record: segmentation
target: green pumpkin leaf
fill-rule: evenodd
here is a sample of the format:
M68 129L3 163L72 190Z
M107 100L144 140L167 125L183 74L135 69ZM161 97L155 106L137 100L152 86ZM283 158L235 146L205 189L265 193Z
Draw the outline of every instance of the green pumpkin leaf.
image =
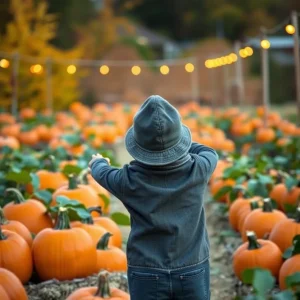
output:
M292 214L294 215L297 209L297 205L287 204L289 203L282 205L284 206L284 210L286 214Z
M271 184L273 183L273 179L272 177L267 175L257 174L258 179L261 183L265 185L267 184Z
M68 197L64 196L58 196L56 197L56 201L58 205L58 206L63 207L81 207L83 206L84 208L84 205L78 201L73 199L69 199Z
M288 288L292 288L296 286L300 286L300 272L295 272L295 273L287 277L286 276L285 282Z
M297 186L298 182L298 180L297 179L290 176L286 178L285 182L285 186L286 186L288 191L292 191L290 190L295 186Z
M292 256L299 254L300 254L300 236L299 234L297 235L293 238L293 247Z
M34 192L34 196L43 201L46 206L49 207L49 206L52 201L52 196L51 192L50 192L47 190L39 190Z
M232 186L225 186L223 187L215 194L213 198L215 199L213 200L217 200L219 199L226 194L232 191L233 187L232 189Z
M39 177L34 173L30 173L31 181L32 187L33 185L33 190L35 191L39 189L40 183Z
M291 256L292 258L293 246L292 246L288 248L287 248L283 254L282 256L284 260L285 258L285 260L290 258Z
M98 196L100 196L104 202L105 203L104 208L107 208L110 204L110 199L104 194L98 194Z
M277 300L293 300L295 299L294 294L293 292L289 290L284 290L286 291L283 291L272 296L272 299Z
M18 172L13 172L11 171L7 173L5 177L7 181L8 180L13 181L19 184L26 184L31 182L31 180L30 173L26 171L22 170L21 172L17 173Z
M128 215L118 212L113 213L111 216L110 216L112 220L116 222L118 225L129 226L130 226L130 219Z
M87 210L87 209L80 207L74 208L76 207L68 207L68 214L70 221L81 221L87 219L91 217L90 213Z
M262 269L258 268L254 268L252 269L248 269L244 271L242 275L242 279L244 283L252 285L257 295L262 296L263 296L273 288L275 283L275 279L272 275L269 270Z

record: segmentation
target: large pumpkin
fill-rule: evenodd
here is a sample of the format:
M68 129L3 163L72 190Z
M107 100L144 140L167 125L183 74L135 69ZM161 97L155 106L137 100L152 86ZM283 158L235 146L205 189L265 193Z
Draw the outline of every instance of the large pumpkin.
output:
M2 208L0 208L0 224L2 228L3 229L12 231L17 233L22 237L23 237L30 247L31 247L32 243L32 237L30 232L27 227L20 222L18 221L10 220L10 221L5 218Z
M273 274L276 278L279 272L282 263L282 254L280 250L277 245L270 241L264 240L261 239L257 240L254 232L251 231L246 234L248 240L235 251L233 257L233 267L235 275L241 280L243 272L247 269L260 268L267 269Z
M295 219L284 219L274 226L269 237L269 241L270 240L277 244L278 246L281 250L283 252L293 244L293 240L296 235L300 234L300 209L298 206L297 211L297 213Z
M26 226L29 230L31 232L35 234L46 228L50 228L53 227L52 220L48 214L45 206L41 202L36 200L30 199L25 200L21 193L17 189L9 188L5 191L14 193L16 197L15 201L7 204L3 207L4 216L9 220L15 220L20 222Z
M253 210L246 218L243 226L242 235L243 241L247 241L246 231L254 231L258 238L263 238L270 234L275 225L281 221L288 218L286 216L283 212L272 208L272 204L269 198L264 200L263 208Z
M103 269L112 272L126 272L127 270L127 261L126 254L122 250L118 248L113 246L109 246L109 240L112 235L112 234L108 232L102 236L97 245L97 271L99 271Z
M98 287L89 287L81 288L72 293L66 300L80 300L84 299L95 300L105 300L103 299L112 300L130 300L130 298L129 294L119 289L115 288L111 288L109 285L108 278L109 274L105 271L104 271L99 274L99 280Z
M299 202L300 198L300 186L294 186L290 191L286 191L286 193L281 202L281 206L284 211L286 210L285 207L286 205L290 205L297 206Z
M71 280L75 278L82 278L91 275L95 272L96 254L95 246L91 238L87 232L80 228L70 228L69 220L66 208L60 207L56 224L54 229L46 229L42 231L35 237L32 248L34 262L36 270L41 280L48 280L52 279L65 280Z
M74 176L70 176L69 179L69 184L61 187L57 189L53 195L53 200L51 205L56 205L56 200L57 196L65 196L69 198L69 199L76 200L83 204L87 207L98 206L98 203L99 199L97 194L93 189L93 188L87 185L80 184L78 185Z
M30 278L32 274L33 266L32 259L31 250L29 246L25 240L18 234L14 232L7 230L2 230L1 225L0 227L0 268L4 268L9 270L15 274L19 278L22 283L26 283Z
M0 268L0 286L4 291L8 298L6 299L11 300L27 300L28 298L25 290L21 282L17 276L13 273L6 269L2 268ZM4 298L0 297L1 300L6 300L5 296Z

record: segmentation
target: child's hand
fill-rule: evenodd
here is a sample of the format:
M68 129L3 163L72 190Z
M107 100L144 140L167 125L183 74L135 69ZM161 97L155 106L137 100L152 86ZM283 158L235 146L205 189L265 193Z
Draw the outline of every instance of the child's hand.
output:
M90 170L92 164L95 160L103 158L106 159L109 164L110 164L110 159L106 157L103 157L101 154L97 153L98 154L94 154L93 153L92 158L88 165L89 169Z

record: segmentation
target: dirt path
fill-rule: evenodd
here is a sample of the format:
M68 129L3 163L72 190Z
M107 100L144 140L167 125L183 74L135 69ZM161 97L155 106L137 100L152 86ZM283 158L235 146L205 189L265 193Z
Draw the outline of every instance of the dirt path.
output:
M219 210L217 205L208 201L209 196L207 196L206 210L207 222L207 227L209 235L211 247L211 300L225 300L234 299L236 295L236 291L238 283L232 271L232 263L231 258L233 250L240 244L240 239L236 237L233 237L228 224L228 220L220 214ZM131 159L122 142L120 142L115 148L115 153L120 164L128 163ZM116 199L112 199L112 203L111 205L112 211L121 211L127 213L127 212L122 203ZM122 230L124 238L124 248L131 228L125 227L124 226Z

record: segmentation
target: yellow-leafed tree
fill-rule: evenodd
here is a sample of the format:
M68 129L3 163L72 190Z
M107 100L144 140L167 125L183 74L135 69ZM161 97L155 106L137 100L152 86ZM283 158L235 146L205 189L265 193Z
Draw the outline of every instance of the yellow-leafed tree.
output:
M45 58L50 58L52 67L52 85L53 104L55 108L65 108L71 101L78 100L78 96L79 71L72 75L68 74L66 60L71 60L80 57L82 53L81 47L76 47L68 51L64 51L56 48L49 42L56 36L57 23L57 19L55 15L47 13L47 2L43 0L36 1L32 0L10 0L10 8L13 19L7 25L5 34L0 37L0 52L15 53L19 53L18 90L19 107L29 106L38 109L46 108L47 91L46 76L47 70ZM11 58L7 58L10 63L9 68L0 68L0 106L9 109L11 104L12 84L12 75L13 63ZM41 67L31 67L40 63ZM36 74L31 72L36 70ZM34 57L33 61L30 57Z

